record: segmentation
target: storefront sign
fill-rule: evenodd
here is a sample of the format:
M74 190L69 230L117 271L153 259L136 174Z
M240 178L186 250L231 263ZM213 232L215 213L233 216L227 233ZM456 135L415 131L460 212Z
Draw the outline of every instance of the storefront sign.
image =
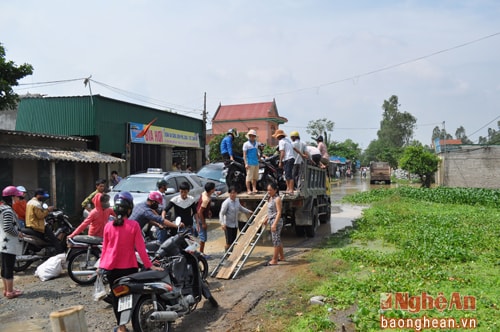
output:
M130 122L130 132L131 142L135 143L169 145L181 147L190 147L199 148L200 146L199 133L190 132L155 126L149 126L145 124L136 123Z

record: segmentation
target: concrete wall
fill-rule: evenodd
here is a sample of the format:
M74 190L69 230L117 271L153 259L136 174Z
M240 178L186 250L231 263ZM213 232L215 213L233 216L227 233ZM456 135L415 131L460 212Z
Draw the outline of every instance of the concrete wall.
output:
M500 188L500 145L489 146L473 145L460 145L456 150L440 153L441 162L436 179L438 185L449 187L462 187L485 188L496 189Z

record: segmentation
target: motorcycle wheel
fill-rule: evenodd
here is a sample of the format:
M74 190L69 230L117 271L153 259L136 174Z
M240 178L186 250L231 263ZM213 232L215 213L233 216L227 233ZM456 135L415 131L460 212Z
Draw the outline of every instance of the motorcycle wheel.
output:
M16 259L15 264L13 270L16 272L20 272L25 270L34 262L30 260L24 261L18 261L16 257ZM29 245L24 248L22 255L34 255L36 254L34 250L31 247L31 245Z
M213 307L218 307L218 303L217 301L212 295L210 291L207 283L206 280L203 280L202 283L202 293L204 297L208 300Z
M201 254L197 256L198 260L198 264L201 278L203 279L201 280L206 280L206 279L208 276L208 269L209 271L208 263L205 257Z
M94 283L97 277L97 271L95 265L100 256L100 252L96 249L92 249L87 260L87 250L78 251L69 257L67 271L68 269L68 274L73 281L81 285L90 285ZM89 271L89 274L82 275L78 275L77 276L78 272Z
M171 326L171 322L153 322L148 319L151 313L155 311L153 301L150 297L144 296L139 299L132 316L132 324L134 332L168 332L172 330ZM161 311L165 310L164 304L157 302L157 310Z

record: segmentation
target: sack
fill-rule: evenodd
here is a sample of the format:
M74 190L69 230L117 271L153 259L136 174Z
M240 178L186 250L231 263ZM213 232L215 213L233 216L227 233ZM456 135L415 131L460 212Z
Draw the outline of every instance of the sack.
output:
M50 257L47 261L46 261L37 267L35 272L35 276L38 276L42 281L46 281L59 276L62 272L63 268L63 264L65 264L65 260L66 258L64 253Z
M103 279L103 273L102 271L98 271L96 280L94 286L94 292L93 297L94 301L98 301L104 298L107 294L104 284Z

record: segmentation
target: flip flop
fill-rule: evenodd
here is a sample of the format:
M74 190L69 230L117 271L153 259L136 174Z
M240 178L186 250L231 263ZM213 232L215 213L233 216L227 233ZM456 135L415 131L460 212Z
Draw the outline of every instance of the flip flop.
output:
M276 266L279 264L272 264L269 262L267 262L263 265L266 266Z

